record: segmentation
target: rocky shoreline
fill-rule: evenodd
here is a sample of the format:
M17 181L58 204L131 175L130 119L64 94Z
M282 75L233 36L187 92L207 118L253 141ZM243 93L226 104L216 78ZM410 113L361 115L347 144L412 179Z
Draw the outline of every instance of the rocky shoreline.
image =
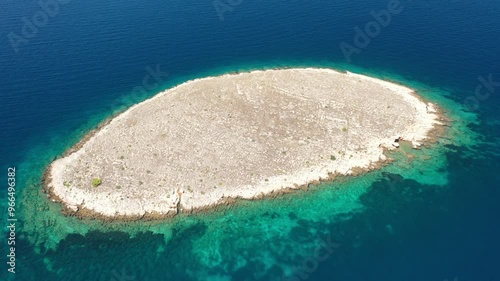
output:
M300 184L296 183L291 184L287 182L288 186L284 186L282 182L276 181L277 184L275 188L262 188L262 192L244 192L241 194L237 194L237 186L227 195L224 193L215 200L207 201L207 204L184 206L181 203L181 199L184 194L196 193L192 191L188 191L189 187L184 186L175 188L167 188L163 189L163 194L167 194L166 190L175 196L177 193L178 199L171 200L168 208L153 209L149 211L145 209L140 214L122 213L117 209L112 215L110 212L104 213L92 207L89 208L84 200L79 204L68 204L67 195L58 191L64 188L73 188L78 189L73 183L66 185L67 181L63 181L60 174L55 173L59 184L54 183L54 163L63 159L67 159L76 155L79 157L85 157L78 154L86 147L91 140L97 139L99 134L105 131L115 120L126 117L133 109L138 107L142 104L151 102L154 99L163 96L167 92L171 95L177 91L183 90L184 85L198 81L209 81L217 78L209 78L199 79L182 84L176 87L158 95L147 101L139 104L126 111L108 119L88 134L79 142L69 150L59 159L55 161L48 167L43 177L43 183L44 189L50 199L55 202L61 202L64 207L64 213L68 215L73 215L84 218L96 218L107 221L116 220L124 221L137 220L147 220L164 219L173 217L179 213L194 213L203 212L211 210L215 210L221 206L228 206L241 199L248 200L252 200L266 198L273 198L293 191L299 189L307 189L310 184L318 184L321 182L334 180L336 178L344 176L354 176L376 169L393 161L386 156L386 150L395 148L398 144L397 143L386 143L378 145L383 151L377 159L361 166L352 165L342 172L336 170L330 171L323 177L317 177L316 179L308 180ZM421 103L425 104L427 112L432 118L426 121L432 123L432 127L427 126L431 123L422 125L425 128L416 128L421 131L409 133L410 139L402 138L401 142L408 142L417 149L421 145L427 146L436 141L439 137L443 135L445 128L445 123L449 122L435 105L424 102L421 97L411 91L405 92L413 98L417 98ZM236 76L247 75L254 73L261 75L266 72L275 72L270 76L275 77L281 71L288 71L296 73L286 73L286 75L296 75L300 78L305 74L315 78L316 72L327 72L327 76L335 72L333 76L339 75L350 75L355 79L361 81L365 79L371 82L380 83L379 81L383 82L385 86L396 87L393 89L405 88L404 86L398 85L388 82L355 74L342 74L332 70L318 69L289 69L285 70L273 70L234 74L221 76L234 83L231 79ZM283 99L288 98L293 95L288 92L287 84L279 84L279 87L271 84L266 90L280 88L277 92L285 92ZM246 87L243 80L236 83L236 87L230 91L235 91L239 92ZM206 188L204 189L200 188L202 195L212 190ZM140 188L136 186L129 189L133 192ZM270 181L266 178L260 185L264 185ZM65 169L63 178L67 178L68 173ZM221 84L216 86L224 88L228 84ZM110 178L104 180L104 184L109 184ZM339 160L349 163L351 163L343 158ZM75 161L70 164L78 166ZM58 172L63 173L60 167ZM270 129L281 128L277 126ZM421 135L425 130L425 136ZM339 158L343 157L339 150L340 157ZM86 189L92 191L92 187ZM307 98L307 94L302 96ZM332 155L332 160L336 157ZM238 104L235 100L231 101ZM387 106L389 108L395 105ZM79 171L77 168L73 171ZM118 156L116 153L113 157ZM295 108L290 112L294 112ZM111 161L105 162L109 164ZM288 76L283 77L288 79ZM209 98L214 98L214 95ZM277 101L282 103L282 100ZM349 130L354 130L349 127ZM281 187L278 186L281 182ZM193 199L196 196L192 195ZM193 100L191 100L190 105ZM109 158L103 157L105 159ZM85 189L84 187L80 189Z

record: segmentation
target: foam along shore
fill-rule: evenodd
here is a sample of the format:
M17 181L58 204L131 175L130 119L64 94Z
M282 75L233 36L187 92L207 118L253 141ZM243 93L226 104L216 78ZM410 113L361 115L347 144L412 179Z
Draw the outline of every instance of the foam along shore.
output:
M343 73L329 69L302 68L266 70L198 79L176 86L134 106L110 120L64 156L54 161L48 168L45 175L45 188L53 199L62 202L68 212L74 212L78 215L111 218L167 217L182 212L189 212L211 208L235 198L253 199L306 185L338 175L349 175L360 169L366 170L378 168L385 159L384 150L398 147L397 139L411 141L416 148L432 138L430 132L440 124L435 105L425 102L409 88L393 83L353 73Z

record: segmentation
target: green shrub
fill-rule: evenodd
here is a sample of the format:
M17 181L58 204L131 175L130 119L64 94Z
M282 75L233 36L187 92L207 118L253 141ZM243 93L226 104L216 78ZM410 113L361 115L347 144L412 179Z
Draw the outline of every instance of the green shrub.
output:
M101 185L102 181L100 178L94 178L92 181L92 185L93 187L97 187L97 186Z

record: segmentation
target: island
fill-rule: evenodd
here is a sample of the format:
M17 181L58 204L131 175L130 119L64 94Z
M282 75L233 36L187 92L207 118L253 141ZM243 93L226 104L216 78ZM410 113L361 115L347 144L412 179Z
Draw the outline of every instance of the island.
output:
M436 129L441 125L441 113L437 106L422 99L410 88L394 83L358 74L321 68L290 68L253 71L192 80L160 93L132 107L109 120L88 135L72 149L51 163L44 174L44 188L52 200L62 203L66 213L80 216L119 219L163 218L210 209L240 199L256 199L285 193L340 176L355 175L378 168L388 161L385 151L397 148L401 142L409 142L415 149L436 139Z

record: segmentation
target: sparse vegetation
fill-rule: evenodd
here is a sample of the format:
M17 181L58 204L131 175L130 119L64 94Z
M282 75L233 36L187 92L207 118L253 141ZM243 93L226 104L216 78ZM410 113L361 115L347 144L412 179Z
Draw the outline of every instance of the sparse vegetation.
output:
M66 181L65 180L63 184L65 187L69 187L70 186L70 182Z
M102 180L99 178L94 178L92 181L92 186L95 187L96 187L102 184Z
M345 127L343 127L342 130L342 132L346 132L349 130Z
M337 160L335 159L337 158L333 155L330 155L330 159L333 161Z

